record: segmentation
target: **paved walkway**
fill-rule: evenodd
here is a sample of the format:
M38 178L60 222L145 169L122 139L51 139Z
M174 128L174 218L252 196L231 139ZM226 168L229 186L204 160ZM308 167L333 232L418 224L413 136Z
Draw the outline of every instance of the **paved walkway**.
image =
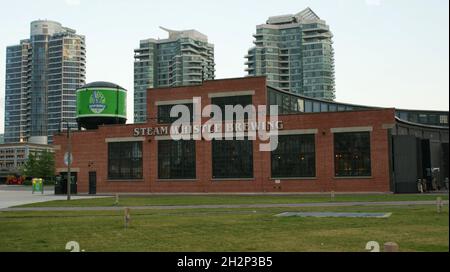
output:
M387 202L334 202L312 203L286 204L253 204L231 205L184 205L162 206L130 206L131 209L136 210L157 210L180 209L229 209L252 208L284 208L307 207L342 207L365 206L399 206L422 205L436 205L436 201L389 201ZM0 211L113 211L122 210L126 207L115 206L110 207L40 207L18 208L8 208L0 209ZM448 206L449 201L445 200L443 204Z
M0 210L3 209L14 206L43 202L55 200L63 200L68 198L64 195L54 195L54 190L53 186L44 186L44 194L38 193L32 194L31 190L31 186L16 186L0 185ZM72 196L72 200L73 199L95 198L100 196Z

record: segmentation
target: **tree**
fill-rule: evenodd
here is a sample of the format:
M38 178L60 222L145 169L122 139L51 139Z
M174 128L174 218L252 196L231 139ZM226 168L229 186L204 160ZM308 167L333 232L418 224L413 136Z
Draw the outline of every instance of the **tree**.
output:
M40 170L41 168L40 176L45 178L54 177L55 173L55 163L54 152L45 151L41 153L40 162Z
M29 177L49 178L53 178L55 174L55 164L54 153L46 150L47 151L43 151L34 153L30 153L28 159L23 166L21 170L22 175Z
M38 176L37 173L39 170L37 159L38 161L38 159L35 153L30 153L28 157L28 160L25 162L20 170L21 174L27 177L33 177Z

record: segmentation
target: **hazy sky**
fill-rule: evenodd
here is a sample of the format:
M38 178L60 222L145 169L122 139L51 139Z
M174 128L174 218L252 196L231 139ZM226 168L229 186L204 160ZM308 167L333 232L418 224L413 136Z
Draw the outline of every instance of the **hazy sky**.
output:
M55 20L86 36L87 56L87 81L111 81L128 89L128 121L133 121L133 49L137 48L141 39L150 38L166 38L167 34L158 27L163 26L173 29L195 29L207 35L211 43L215 44L216 78L241 77L245 75L244 56L251 46L256 25L264 23L269 16L297 13L309 6L330 25L334 38L337 101L367 105L419 109L449 110L449 1L443 0L259 0L228 0L224 1L208 0L147 1L141 0L21 0L17 1L2 1L2 14L0 22L0 134L4 128L5 46L16 44L22 39L29 38L29 22L38 19Z

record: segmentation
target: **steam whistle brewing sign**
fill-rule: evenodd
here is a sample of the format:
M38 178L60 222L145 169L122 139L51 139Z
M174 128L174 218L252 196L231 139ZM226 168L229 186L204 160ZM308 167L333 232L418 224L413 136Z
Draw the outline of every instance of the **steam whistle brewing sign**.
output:
M167 126L162 126L164 127L159 127L151 128L153 127L143 128L134 128L133 136L137 137L140 136L152 136L169 135L169 127Z
M77 108L76 115L77 118L90 117L119 117L126 118L126 91L122 89L106 88L89 88L81 89L77 90Z
M270 121L266 122L240 122L220 124L214 124L192 125L191 124L178 126L145 127L133 129L133 137L146 136L162 136L178 134L207 133L219 133L242 132L255 132L259 130L265 130L269 132L276 130L283 130L283 125L282 121Z
M89 108L93 113L97 113L98 114L104 111L107 106L106 103L106 99L104 95L103 95L101 91L98 91L94 90L89 100Z
M246 138L253 140L257 137L264 143L260 143L260 151L272 151L276 149L278 145L278 131L283 129L283 122L278 120L278 105L270 105L269 109L270 115L267 115L268 106L264 105L248 105L244 107L241 105L232 106L226 105L224 114L219 106L213 107L210 105L202 109L201 104L201 97L193 97L193 115L190 109L185 105L173 105L170 112L171 117L180 116L170 126L134 128L133 133L134 137L143 136L149 136L170 135L172 140L214 140L212 139L222 140L223 136L227 140L243 140ZM211 116L211 119L202 124L201 117ZM245 114L249 119L245 120ZM227 121L223 121L223 115ZM234 122L234 120L243 120Z

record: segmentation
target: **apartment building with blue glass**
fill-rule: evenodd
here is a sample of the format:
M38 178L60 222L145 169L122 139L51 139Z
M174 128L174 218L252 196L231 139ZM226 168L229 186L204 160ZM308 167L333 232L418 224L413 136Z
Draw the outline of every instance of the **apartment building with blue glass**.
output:
M286 15L270 17L265 24L259 25L256 28L254 47L250 48L246 56L246 70L249 76L267 75L268 85L293 93L310 97L331 100L335 99L335 85L333 39L333 35L328 25L309 8L294 15Z
M6 50L5 118L5 143L12 143L27 142L30 137L40 137L47 138L50 144L53 139L53 135L67 124L62 124L62 120L67 121L70 126L76 126L75 114L76 100L75 90L85 83L86 58L85 37L77 34L75 30L63 26L57 22L46 20L31 21L30 30L30 38L23 40L17 45L8 46Z
M146 102L147 92L147 88L172 87L179 86L196 85L200 84L205 80L211 80L215 78L214 45L208 42L207 36L195 30L188 30L178 31L160 28L168 32L169 36L167 39L151 39L141 40L138 49L135 49L134 61L134 121L137 123L142 123L146 121L147 106Z

